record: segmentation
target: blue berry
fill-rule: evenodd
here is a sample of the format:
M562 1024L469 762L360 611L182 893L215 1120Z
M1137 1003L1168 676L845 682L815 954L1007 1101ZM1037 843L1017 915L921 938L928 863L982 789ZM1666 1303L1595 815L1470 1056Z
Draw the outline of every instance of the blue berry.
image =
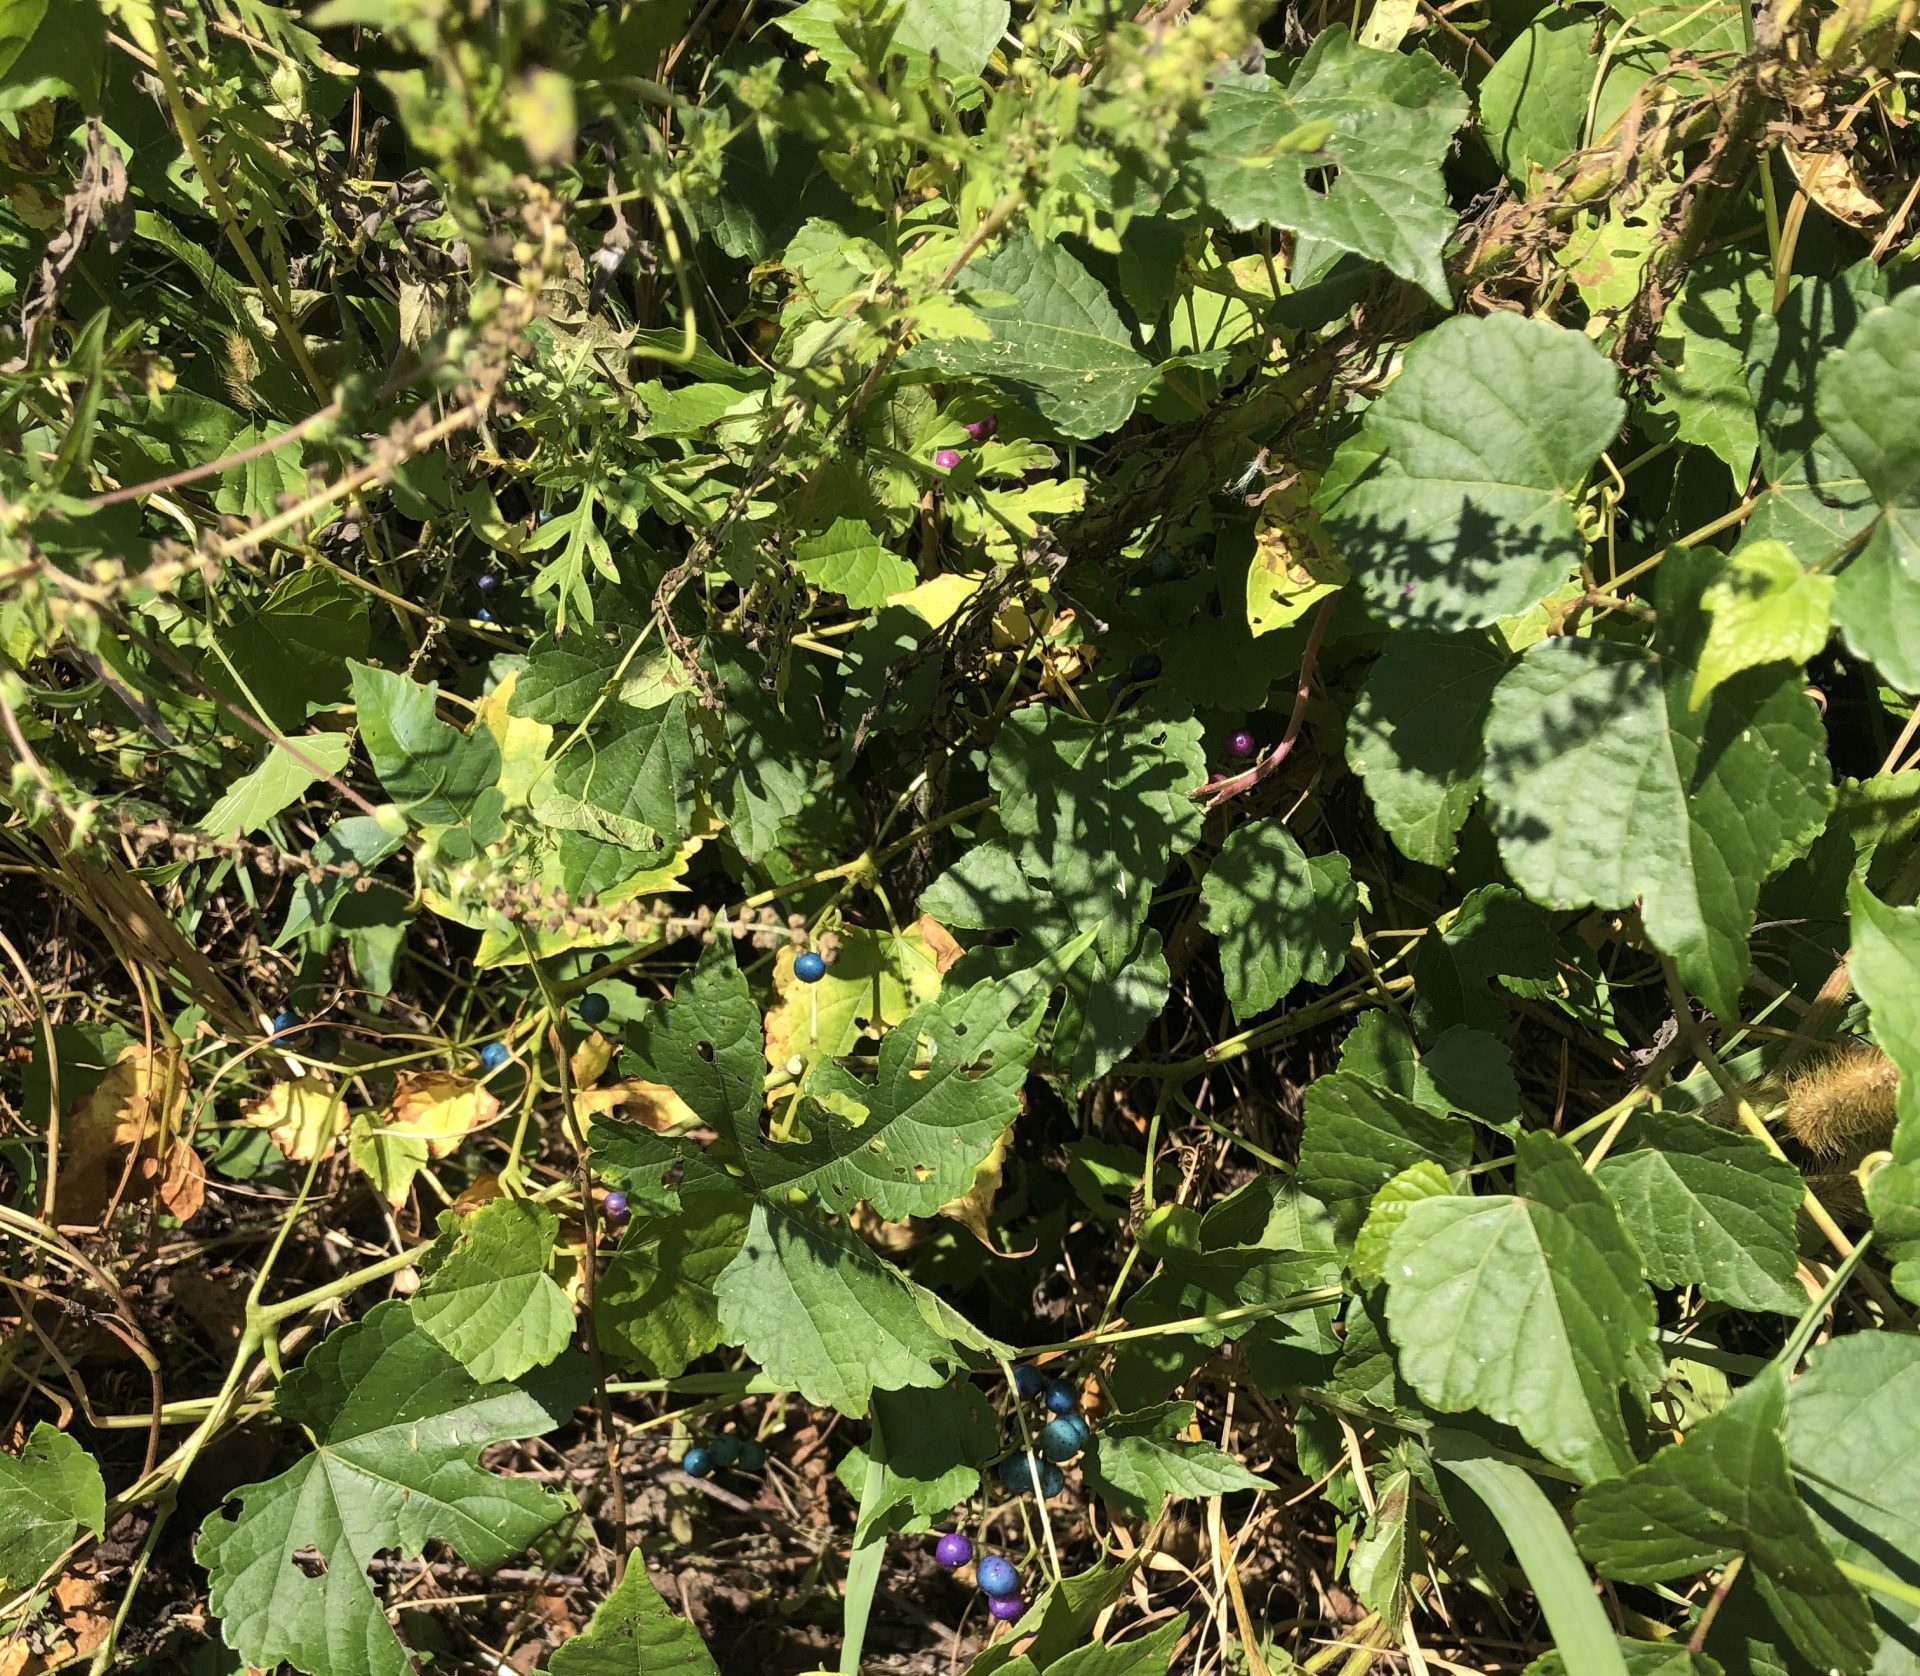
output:
M275 1015L271 1023L270 1035L277 1036L297 1028L301 1022L300 1015L291 1011L283 1011Z
M603 1200L604 1213L610 1219L624 1219L629 1213L629 1203L627 1194L617 1189L606 1193Z
M510 1051L504 1042L494 1041L488 1043L481 1049L480 1058L484 1070L489 1073L499 1070L509 1062Z
M1147 652L1139 655L1133 662L1129 672L1131 681L1138 683L1150 682L1157 679L1162 673L1162 661L1157 653Z
M1045 1407L1055 1415L1071 1414L1077 1407L1077 1398L1072 1388L1060 1379L1048 1380L1045 1390Z
M484 572L476 579L476 588L483 594L490 594L497 590L500 584L500 578L494 572Z
M820 953L810 950L801 953L796 959L793 968L795 977L805 983L816 983L824 977L827 969L826 961Z
M683 1471L693 1478L705 1478L711 1474L715 1463L712 1451L705 1446L695 1445L686 1450L680 1463Z
M936 1558L938 1563L948 1569L955 1569L970 1562L974 1549L969 1538L960 1532L949 1532L941 1535L936 1546Z
M1085 1449L1091 1437L1091 1429L1083 1418L1075 1413L1068 1413L1051 1420L1040 1430L1037 1440L1040 1450L1049 1462L1065 1462L1071 1460Z
M1031 1401L1041 1395L1047 1383L1046 1376L1030 1364L1021 1364L1013 1369L1013 1383L1018 1398L1023 1401Z
M1025 1451L1009 1457L998 1468L998 1475L1003 1486L1010 1494L1023 1494L1029 1492L1033 1485L1032 1463Z
M989 1613L996 1621L1011 1622L1023 1616L1026 1610L1026 1604L1017 1593L989 1599Z
M492 613L486 607L480 607L475 614L475 619L480 622L490 624L495 620Z
M581 996L578 1005L578 1015L583 1022L591 1026L600 1024L609 1016L610 1006L606 998L596 993L590 992Z
M1051 1462L1042 1461L1040 1468L1040 1494L1043 1499L1050 1499L1064 1489L1065 1477L1060 1468Z
M741 1444L738 1464L743 1471L759 1473L766 1465L766 1452L764 1446L756 1440L746 1438Z
M738 1462L741 1452L741 1444L738 1438L730 1434L722 1434L714 1439L710 1447L710 1452L716 1464L723 1467L731 1467Z
M991 1554L980 1559L976 1571L976 1579L982 1592L995 1600L1016 1596L1019 1585L1018 1575L1013 1565L1003 1555Z

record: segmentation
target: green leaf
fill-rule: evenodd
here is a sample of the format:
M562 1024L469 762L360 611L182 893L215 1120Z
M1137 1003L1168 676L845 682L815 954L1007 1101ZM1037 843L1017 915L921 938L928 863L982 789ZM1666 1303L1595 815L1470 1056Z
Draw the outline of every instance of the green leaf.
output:
M595 1612L585 1632L555 1649L547 1663L548 1676L718 1676L718 1669L695 1627L671 1613L652 1583L639 1552L630 1553L624 1574Z
M1449 631L1485 626L1530 607L1573 572L1585 549L1573 515L1578 491L1601 452L1614 440L1624 415L1613 369L1586 338L1546 321L1501 311L1486 317L1455 317L1422 336L1407 350L1399 375L1367 410L1358 432L1342 444L1316 498L1324 521L1375 611L1391 624ZM1520 391L1552 389L1551 403L1522 401Z
M1612 1482L1591 1486L1577 1503L1575 1534L1581 1549L1603 1575L1629 1582L1655 1582L1690 1576L1726 1565L1743 1554L1761 1595L1782 1628L1805 1657L1823 1669L1863 1673L1872 1659L1876 1638L1866 1600L1838 1570L1793 1488L1784 1437L1787 1385L1778 1367L1771 1365L1715 1414L1696 1423L1681 1441Z
M1591 19L1549 6L1511 40L1485 75L1478 90L1480 128L1499 163L1517 186L1528 187L1533 170L1554 171L1581 149L1590 126L1597 140L1615 123L1666 57L1643 46L1618 48L1609 40L1604 57Z
M1462 1171L1473 1158L1473 1127L1456 1117L1429 1111L1350 1072L1337 1072L1317 1078L1307 1090L1298 1174L1301 1185L1331 1206L1336 1223L1350 1239L1366 1218L1368 1202L1394 1175L1428 1161L1446 1172Z
M1464 1483L1495 1517L1534 1589L1569 1676L1627 1676L1609 1621L1594 1593L1590 1579L1566 1531L1562 1517L1532 1477L1514 1463L1497 1458L1480 1439L1448 1430L1435 1433L1435 1460L1444 1470Z
M730 937L721 937L676 984L672 997L654 1003L641 1023L629 1032L628 1056L638 1074L671 1087L705 1123L742 1151L758 1140L767 1071L761 1014L739 970Z
M1428 1040L1439 1036L1459 1024L1500 1038L1507 1030L1507 1013L1491 986L1499 979L1549 980L1556 972L1553 941L1543 913L1505 885L1488 885L1468 893L1454 919L1438 937L1424 936L1413 965L1416 986L1412 1010L1415 1025Z
M368 596L328 569L319 566L294 572L278 583L259 610L224 629L220 639L233 673L217 661L206 664L202 673L223 689L236 682L235 696L243 703L250 692L270 722L287 733L296 730L312 710L337 703L348 697L350 663L367 655L369 644Z
M1106 1500L1136 1517L1156 1517L1169 1500L1220 1495L1241 1490L1274 1488L1271 1483L1248 1470L1240 1461L1209 1444L1177 1441L1193 1419L1194 1404L1178 1401L1141 1409L1104 1421L1095 1433L1094 1446L1085 1463L1086 1476Z
M274 816L300 798L320 777L320 772L340 775L351 753L352 741L346 734L304 734L290 741L293 750L277 744L270 746L266 757L252 770L233 782L200 821L200 830L224 837L243 836L261 829Z
M1455 78L1424 52L1401 54L1357 45L1342 24L1322 30L1282 85L1252 88L1228 83L1217 88L1196 144L1195 172L1209 204L1238 229L1267 225L1291 230L1380 263L1446 307L1452 301L1439 257L1454 224L1440 167L1469 105Z
M508 707L512 715L543 724L566 727L580 722L612 677L619 664L619 647L574 633L564 645L536 650L516 679Z
M1657 381L1663 413L1671 413L1679 440L1708 448L1729 466L1737 488L1744 491L1752 472L1759 437L1753 398L1746 379L1747 360L1758 319L1772 310L1772 267L1757 253L1735 249L1717 252L1692 268L1681 295L1667 313L1660 342Z
M883 1452L881 1490L871 1506L862 1506L863 1523L905 1503L916 1521L923 1522L947 1516L956 1505L979 1493L982 1464L1002 1451L999 1418L981 1391L968 1383L929 1390L876 1391L873 1398L874 1436ZM869 1457L867 1450L855 1449L843 1458L838 1475L851 1492L862 1483Z
M1819 654L1826 646L1835 583L1833 577L1805 572L1782 541L1766 540L1745 545L1730 558L1724 571L1707 585L1700 602L1710 621L1689 694L1690 708L1698 709L1720 685L1741 671L1777 661L1799 666Z
M730 1341L740 1344L774 1382L799 1389L806 1399L856 1417L866 1413L873 1390L940 1386L957 1357L947 1318L933 1300L844 1226L824 1224L764 1199L756 1202L743 1246L714 1284L721 1322Z
M1647 1642L1621 1637L1615 1639L1615 1646L1625 1666L1626 1676L1724 1676L1723 1668L1719 1662L1703 1653L1692 1652L1683 1644L1671 1642ZM1558 1651L1543 1655L1526 1666L1521 1676L1577 1676L1577 1667Z
M1865 546L1839 575L1834 601L1834 617L1854 649L1874 663L1888 680L1908 693L1920 691L1920 440L1920 294L1908 291L1867 315L1841 349L1828 357L1819 370L1817 413L1829 436L1855 468L1880 509Z
M864 611L884 604L889 596L912 588L919 579L913 566L889 551L863 521L840 517L823 533L794 542L796 568L817 587L842 595L850 607Z
M1357 899L1347 858L1336 853L1307 857L1282 821L1278 818L1252 821L1236 829L1223 844L1201 886L1209 923L1217 936L1227 997L1237 1020L1243 1022L1273 1006L1302 982L1331 983L1344 966L1354 927Z
M677 696L664 706L640 710L619 702L604 707L585 738L562 757L552 776L555 795L537 801L535 813L545 822L583 831L642 852L674 847L688 834L692 807L694 747L685 698Z
M437 717L437 684L419 685L400 674L358 663L350 665L352 691L363 743L385 790L417 826L459 825L481 792L496 785L500 762L498 745L483 727L466 734Z
M1891 1280L1904 1297L1920 1303L1920 908L1897 908L1880 903L1857 878L1848 889L1853 942L1848 960L1853 984L1870 1009L1876 1038L1899 1072L1896 1125L1890 1145L1891 1159L1868 1178L1867 1199L1877 1237L1894 1261Z
M1414 1535L1409 1517L1413 1492L1413 1473L1404 1467L1387 1473L1375 1489L1375 1504L1364 1533L1355 1541L1349 1563L1349 1581L1365 1606L1378 1613L1389 1629L1397 1633L1406 1618L1410 1540Z
M935 59L942 74L978 75L1011 20L1009 0L905 0L888 51L904 55L918 68ZM855 11L849 0L808 0L776 19L780 27L801 42L819 52L832 68L843 71L860 59L841 39L835 24Z
M1347 763L1364 782L1381 824L1407 859L1432 866L1447 866L1455 852L1458 834L1481 790L1482 730L1494 690L1510 661L1494 639L1480 634L1445 635L1406 630L1389 635L1348 720Z
M1061 1578L1047 1588L1020 1623L1020 1635L1032 1632L1032 1640L1016 1655L1016 1637L1008 1636L987 1647L969 1666L965 1676L989 1676L1004 1669L1011 1676L1030 1676L1031 1671L1071 1669L1064 1660L1099 1649L1092 1639L1095 1621L1125 1590L1135 1570L1130 1566L1108 1566Z
M1807 1305L1806 1292L1794 1281L1798 1262L1796 1220L1805 1189L1799 1173L1747 1134L1718 1129L1689 1115L1655 1112L1639 1115L1621 1137L1622 1147L1605 1158L1594 1173L1610 1195L1654 1282L1664 1288L1697 1285L1706 1296L1739 1308L1798 1315Z
M748 1199L742 1194L683 1192L677 1207L665 1213L633 1217L595 1288L595 1321L604 1354L619 1365L651 1378L674 1378L724 1340L714 1283L741 1249L748 1222Z
M1547 1458L1591 1481L1624 1472L1634 1460L1621 1413L1622 1391L1649 1356L1656 1316L1635 1249L1605 1193L1584 1171L1577 1153L1556 1137L1536 1132L1519 1137L1514 1194L1476 1198L1433 1198L1410 1204L1390 1246L1387 1264L1388 1318L1403 1376L1427 1404L1446 1413L1475 1409L1515 1428Z
M511 1381L553 1360L565 1349L573 1330L573 1311L567 1297L548 1273L559 1223L557 1213L525 1200L496 1199L468 1214L452 1208L441 1214L439 1237L422 1263L422 1284L410 1302L414 1317L424 1331L480 1382Z
M1920 1551L1920 1341L1907 1334L1863 1330L1818 1346L1789 1392L1785 1439L1796 1488L1828 1548L1838 1558L1914 1585L1916 1556ZM1909 1676L1920 1667L1920 1607L1874 1594L1869 1601L1884 1638L1873 1668L1877 1676Z
M196 1553L210 1578L210 1605L230 1646L260 1667L285 1661L311 1676L410 1676L415 1664L389 1625L366 1570L381 1549L419 1558L429 1542L444 1542L482 1573L499 1566L565 1515L567 1505L526 1479L499 1477L475 1465L475 1454L488 1443L544 1433L565 1422L585 1392L577 1367L546 1376L539 1390L478 1382L416 1325L407 1303L393 1299L328 1336L278 1388L276 1414L307 1431L315 1448L281 1476L238 1489L239 1516L212 1515L201 1528Z
M1069 437L1090 438L1106 434L1125 422L1155 372L1133 347L1132 338L1104 287L1061 245L1022 237L969 264L960 277L961 290L983 297L974 310L992 337L924 339L901 360L903 369L935 369L947 375L985 377L1031 402L1039 413Z
M18 1456L0 1452L0 1589L7 1597L27 1591L60 1558L79 1531L103 1532L105 1520L105 1491L99 1468L78 1442L45 1421L39 1421Z
M1457 1189L1445 1170L1430 1160L1423 1159L1392 1176L1373 1196L1366 1217L1355 1236L1348 1264L1355 1281L1367 1287L1384 1281L1391 1242L1411 1206L1426 1199L1454 1196Z
M1748 940L1760 886L1770 874L1805 850L1824 824L1831 797L1821 721L1795 670L1778 665L1746 672L1718 686L1704 710L1690 708L1701 626L1689 593L1688 554L1669 552L1660 569L1660 644L1652 648L1612 641L1552 639L1533 646L1497 689L1486 733L1486 786L1503 862L1528 896L1554 908L1626 908L1638 900L1649 936L1675 963L1689 988L1721 1016L1733 1016L1750 969Z

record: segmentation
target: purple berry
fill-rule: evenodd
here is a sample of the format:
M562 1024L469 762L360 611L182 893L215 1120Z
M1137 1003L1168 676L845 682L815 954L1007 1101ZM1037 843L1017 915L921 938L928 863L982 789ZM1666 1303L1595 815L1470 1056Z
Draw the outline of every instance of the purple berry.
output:
M955 1569L968 1563L973 1556L973 1545L967 1536L958 1532L949 1532L941 1535L936 1546L936 1558L939 1564L948 1569Z
M961 464L961 456L957 450L950 448L943 448L936 451L933 457L934 466L943 471L951 471Z
M1016 1597L1019 1585L1018 1574L1011 1562L1001 1555L989 1554L980 1559L976 1571L976 1580L982 1592L993 1598Z
M1027 1606L1018 1594L990 1598L988 1608L990 1616L998 1622L1012 1622L1023 1616Z
M622 1191L615 1190L605 1193L603 1201L604 1214L610 1219L616 1220L625 1218L628 1214L629 1208L628 1196Z
M483 594L489 594L495 591L500 585L500 577L494 572L484 572L476 579L476 587Z
M982 418L967 422L964 427L970 438L976 442L985 440L997 433L998 423L997 415L990 413Z
M1257 745L1253 735L1249 730L1241 729L1230 734L1227 743L1229 754L1237 758L1250 757L1254 752Z

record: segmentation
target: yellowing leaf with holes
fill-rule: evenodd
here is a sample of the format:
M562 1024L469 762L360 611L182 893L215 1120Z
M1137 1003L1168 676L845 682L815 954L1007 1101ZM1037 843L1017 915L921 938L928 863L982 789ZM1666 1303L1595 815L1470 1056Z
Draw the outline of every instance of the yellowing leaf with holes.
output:
M447 1158L467 1135L490 1124L500 1111L498 1098L481 1085L450 1072L404 1073L397 1081L394 1097L381 1128L390 1133L424 1140L434 1158Z
M808 1062L849 1053L864 1035L874 1039L938 993L940 980L934 953L914 930L901 934L843 931L840 951L819 983L803 984L792 975L797 950L786 946L776 957L773 987L778 1000L766 1017L766 1051L769 1065L778 1070L796 1055Z
M576 1110L590 1121L593 1116L616 1114L636 1122L656 1133L678 1133L700 1125L699 1115L667 1085L632 1077L602 1087L582 1091L576 1095Z
M1298 479L1268 495L1261 507L1254 558L1247 572L1247 617L1250 631L1255 637L1296 622L1308 609L1349 580L1349 572L1326 538L1312 504L1313 486L1308 480Z
M492 735L499 749L501 764L498 784L507 809L524 805L545 765L555 736L553 726L510 713L509 708L520 672L514 669L475 707L478 726Z
M344 1092L319 1076L308 1076L275 1085L264 1097L247 1105L242 1121L248 1127L266 1130L280 1151L293 1162L310 1162L329 1148L346 1127L348 1119L344 1104Z

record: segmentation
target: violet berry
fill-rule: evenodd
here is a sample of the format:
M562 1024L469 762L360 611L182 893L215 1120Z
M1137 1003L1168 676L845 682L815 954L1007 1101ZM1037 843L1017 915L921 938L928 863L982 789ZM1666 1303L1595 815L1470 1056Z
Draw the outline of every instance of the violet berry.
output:
M1256 746L1256 742L1252 733L1244 728L1232 732L1227 741L1227 748L1230 755L1237 758L1243 758L1253 755Z
M968 1563L973 1556L973 1545L967 1536L959 1532L949 1532L941 1535L936 1546L935 1556L938 1563L949 1570L955 1569Z
M629 1205L628 1196L622 1191L614 1190L606 1193L603 1199L603 1211L608 1220L623 1220L629 1215Z
M976 1571L976 1580L982 1592L993 1598L1016 1598L1019 1585L1018 1574L1010 1561L998 1554L989 1554L980 1559Z
M957 450L950 448L943 448L936 451L933 457L933 463L940 471L951 471L961 464L961 456Z
M979 419L966 422L964 428L971 439L977 442L986 440L997 432L998 424L997 415L990 413Z
M482 572L476 580L476 588L483 594L491 594L500 586L500 578L495 572Z
M1002 1622L1012 1622L1023 1616L1026 1610L1026 1604L1018 1594L990 1598L988 1606L989 1614L994 1620Z

